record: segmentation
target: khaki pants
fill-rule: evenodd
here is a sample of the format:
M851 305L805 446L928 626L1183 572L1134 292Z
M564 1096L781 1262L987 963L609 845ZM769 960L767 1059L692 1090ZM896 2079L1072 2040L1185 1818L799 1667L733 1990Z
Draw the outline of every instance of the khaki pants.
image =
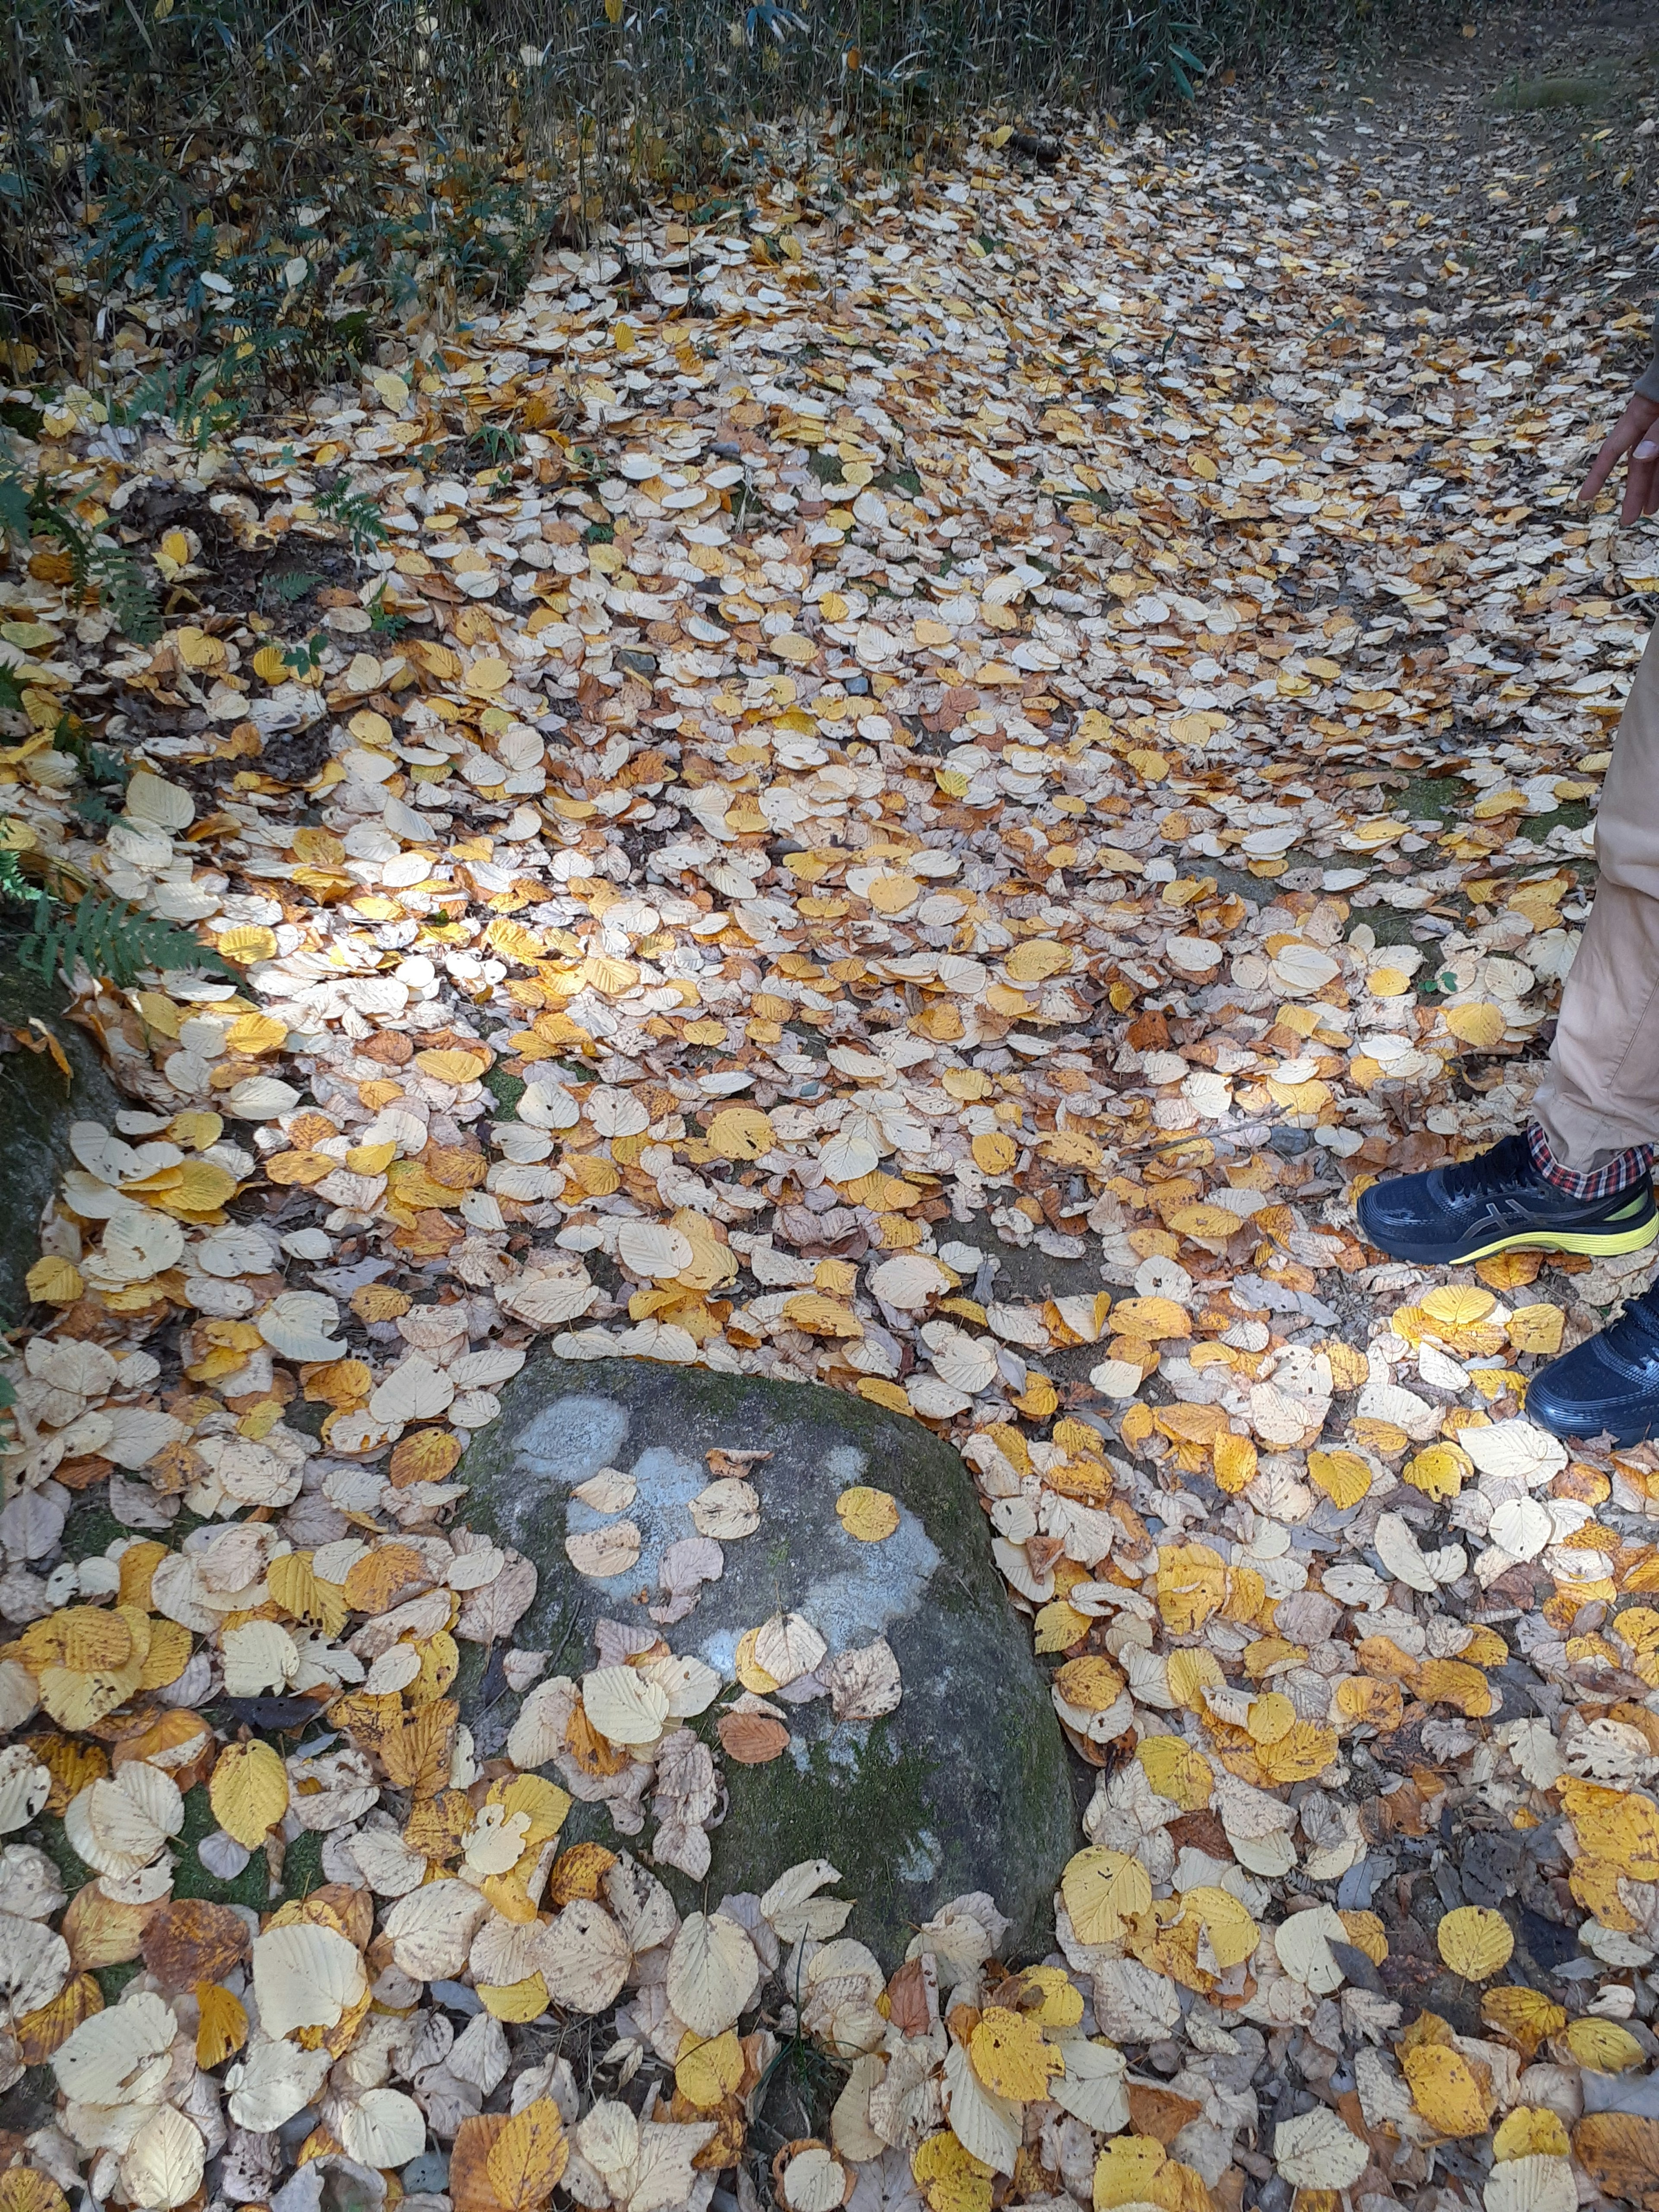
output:
M1558 1163L1577 1172L1592 1171L1629 1146L1659 1141L1659 629L1654 630L1640 663L1620 722L1596 822L1595 843L1600 879L1582 945L1565 985L1550 1066L1533 1108Z

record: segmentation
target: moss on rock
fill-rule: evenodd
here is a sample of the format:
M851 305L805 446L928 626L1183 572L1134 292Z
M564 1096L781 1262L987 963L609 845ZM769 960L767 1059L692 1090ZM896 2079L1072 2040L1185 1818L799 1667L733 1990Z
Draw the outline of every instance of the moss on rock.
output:
M713 1448L770 1454L751 1474L763 1500L760 1529L724 1547L725 1571L685 1619L663 1631L677 1652L701 1651L730 1682L737 1638L778 1611L799 1609L828 1638L832 1655L884 1637L899 1662L904 1694L896 1711L872 1723L837 1725L824 1696L790 1709L791 1749L763 1767L722 1761L730 1810L712 1834L713 1865L701 1885L664 1871L684 1903L766 1884L799 1859L828 1857L858 1903L848 1929L890 1960L901 1954L910 1931L957 1893L988 1890L1013 1923L1006 1948L1026 1956L1048 1948L1054 1884L1077 1835L1067 1757L1042 1676L997 1574L976 1491L957 1453L920 1424L841 1392L641 1362L609 1361L573 1367L544 1352L507 1389L501 1417L473 1443L459 1474L474 1486L468 1520L536 1559L541 1585L514 1640L550 1652L550 1671L579 1676L594 1662L593 1627L604 1617L648 1628L662 1549L694 1529L686 1505L710 1478L705 1455ZM601 1584L575 1574L563 1538L588 1510L569 1501L571 1489L607 1463L635 1474L642 1557L631 1573ZM517 1708L494 1663L468 1668L461 1692L483 1754L498 1750ZM888 1490L901 1506L901 1528L885 1541L861 1545L846 1534L833 1509L841 1490L864 1482ZM618 1839L603 1808L576 1808L566 1832L648 1852L649 1836ZM696 1723L712 1744L716 1713Z

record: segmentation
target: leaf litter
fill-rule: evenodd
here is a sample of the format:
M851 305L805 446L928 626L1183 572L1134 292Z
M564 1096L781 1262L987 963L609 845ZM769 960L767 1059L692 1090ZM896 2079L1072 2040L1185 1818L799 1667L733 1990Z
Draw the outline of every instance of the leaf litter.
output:
M1364 1249L1352 1205L1366 1176L1454 1156L1517 1125L1588 899L1586 815L1642 638L1654 556L1570 495L1626 379L1598 350L1589 246L1543 296L1479 277L1425 214L1420 278L1377 279L1405 219L1341 156L1287 165L1224 128L1202 147L1078 137L1034 180L985 139L963 170L865 191L848 247L801 174L762 185L752 237L667 219L546 264L522 305L230 449L107 437L71 392L45 424L56 483L100 532L152 484L190 492L250 556L330 535L320 479L343 468L383 528L304 653L215 604L190 530L161 545L174 620L154 648L128 643L39 549L4 572L0 641L21 702L1 763L14 848L200 936L234 969L76 989L131 1105L77 1128L28 1284L39 1321L14 1358L0 1668L4 2074L49 2067L57 2118L9 2141L6 2212L61 2212L68 2191L165 2212L216 2197L301 2211L325 2185L422 2212L708 2207L724 2173L798 2211L1024 2202L1200 2212L1445 2200L1530 2212L1659 2190L1651 2073L1659 1867L1659 1455L1566 1450L1525 1419L1525 1377L1619 1300L1635 1267L1512 1255L1435 1280ZM993 1899L952 1899L889 1962L842 1935L852 1905L823 1860L683 1917L650 1866L706 1873L723 1766L784 1755L792 1705L823 1696L850 1725L893 1710L904 1686L885 1642L836 1658L799 1613L751 1625L732 1678L608 1621L575 1674L510 1642L536 1591L533 1565L467 1529L459 1458L538 1338L573 1364L618 1353L847 1388L958 1442L1092 1793L1045 1962L1006 1962ZM654 1626L672 1631L766 1516L765 1458L732 1438L664 1559ZM781 2053L804 2037L839 2064L832 2118L756 2166L755 2120ZM66 711L142 763L105 837L70 809ZM632 1474L587 1482L572 1565L603 1583L638 1561ZM453 1693L466 1642L507 1650L507 1756L480 1763ZM896 1533L897 1501L863 1486L836 1501L850 1551ZM455 415L518 437L479 473L443 465ZM559 1843L573 1800L607 1806L619 1848ZM582 2079L562 2045L583 2019L613 2038ZM65 1531L94 1507L121 1533L77 1557Z

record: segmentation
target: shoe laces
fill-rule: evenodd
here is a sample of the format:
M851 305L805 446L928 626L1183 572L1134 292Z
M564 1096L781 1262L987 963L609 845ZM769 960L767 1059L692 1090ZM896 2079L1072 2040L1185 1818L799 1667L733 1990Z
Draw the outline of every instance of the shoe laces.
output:
M1484 1152L1443 1170L1443 1179L1449 1194L1477 1199L1496 1195L1534 1175L1524 1136L1513 1133Z
M1628 1300L1618 1321L1611 1327L1620 1331L1634 1328L1655 1344L1659 1344L1659 1281L1656 1281L1638 1296Z

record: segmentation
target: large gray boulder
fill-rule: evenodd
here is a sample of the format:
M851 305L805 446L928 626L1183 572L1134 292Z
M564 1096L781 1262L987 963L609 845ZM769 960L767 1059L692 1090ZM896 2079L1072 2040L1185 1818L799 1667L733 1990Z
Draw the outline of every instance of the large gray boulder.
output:
M66 1018L67 999L61 987L19 966L15 936L0 939L0 1029L8 1048L0 1054L0 1121L3 1121L4 1144L0 1146L0 1315L15 1323L28 1308L24 1277L39 1255L40 1218L69 1161L68 1133L73 1121L91 1119L112 1127L122 1103L90 1036ZM30 1030L33 1019L46 1024L71 1064L72 1079L67 1079L46 1048L40 1029ZM31 1036L35 1050L19 1041Z
M1030 1957L1048 1948L1054 1882L1078 1838L1067 1754L1024 1624L1006 1601L971 1478L957 1453L916 1421L834 1391L625 1359L573 1365L542 1352L507 1389L502 1415L474 1442L459 1473L472 1487L466 1519L534 1559L540 1587L514 1642L552 1654L549 1672L577 1677L597 1662L592 1630L602 1618L665 1636L676 1654L698 1654L732 1686L693 1726L708 1744L737 1689L733 1668L740 1637L780 1613L798 1612L827 1639L829 1659L884 1637L898 1662L903 1691L896 1710L872 1722L837 1723L826 1696L789 1710L790 1749L767 1765L743 1766L715 1750L730 1793L730 1812L714 1832L707 1896L763 1887L799 1860L830 1859L859 1902L847 1930L896 1963L912 1929L955 1894L986 1890L1012 1922L1005 1954ZM724 1544L724 1570L682 1620L659 1629L647 1608L663 1604L659 1568L669 1545L696 1535L689 1502L712 1482L709 1450L771 1453L751 1471L762 1511L755 1533ZM607 1467L634 1475L638 1492L625 1512L641 1534L638 1562L606 1583L579 1576L566 1556L565 1539L623 1516L599 1514L569 1493ZM499 1751L518 1707L494 1664L471 1686L466 1709L482 1753ZM837 1518L837 1496L860 1484L889 1492L900 1507L900 1527L883 1541L856 1540ZM566 1834L617 1842L604 1809L577 1806ZM659 1868L684 1905L696 1901L690 1884ZM628 1846L649 1856L651 1822Z

